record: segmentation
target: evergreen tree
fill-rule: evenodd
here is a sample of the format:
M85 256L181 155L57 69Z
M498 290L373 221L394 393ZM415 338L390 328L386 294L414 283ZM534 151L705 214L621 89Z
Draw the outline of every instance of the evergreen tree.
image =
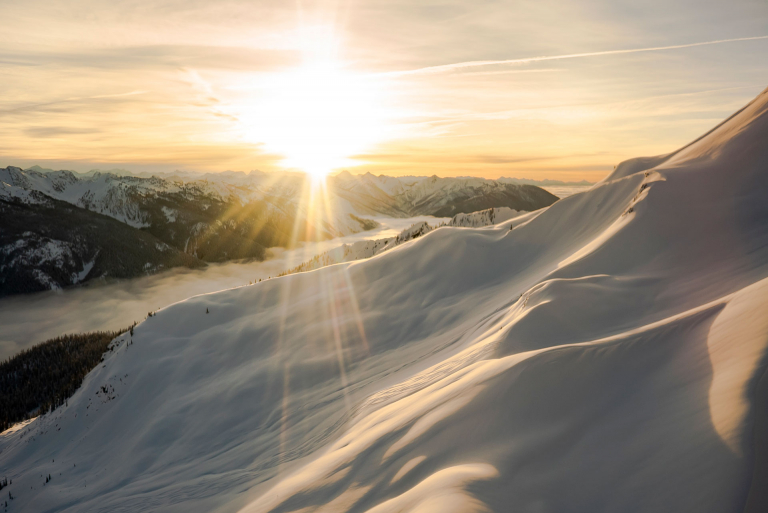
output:
M68 405L68 399L79 387L85 375L101 361L104 353L109 350L109 343L122 332L95 332L57 337L32 347L5 361L0 364L0 432L16 423L27 419L36 412L50 412L62 405ZM3 486L9 485L6 480Z

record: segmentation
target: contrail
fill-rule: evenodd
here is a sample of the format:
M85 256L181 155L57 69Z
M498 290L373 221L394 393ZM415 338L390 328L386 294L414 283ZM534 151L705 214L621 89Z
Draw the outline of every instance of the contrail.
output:
M418 69L385 73L383 75L397 75L430 74L465 68L474 67L496 65L517 64L546 61L598 56L623 54L658 51L677 49L734 42L768 39L768 35L761 36L727 39L693 43L668 46L592 52L571 54L552 56L543 56L526 58L503 60L493 60L471 61L427 67Z

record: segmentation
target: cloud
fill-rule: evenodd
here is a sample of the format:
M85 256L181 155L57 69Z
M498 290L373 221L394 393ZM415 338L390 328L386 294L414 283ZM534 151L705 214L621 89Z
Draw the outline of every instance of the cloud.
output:
M503 70L491 71L469 72L461 76L479 76L502 75L510 74L533 73L542 73L563 71L563 68L544 68L540 69L517 69Z
M42 126L40 127L29 127L24 129L24 133L30 137L39 138L48 138L55 137L78 134L88 134L101 132L100 130L92 129L87 129L59 126Z
M447 72L468 68L484 66L518 64L522 64L546 61L624 54L672 50L727 43L768 39L768 35L760 36L726 39L676 45L629 49L592 52L547 56L500 60L486 60L470 61L427 67L411 70L383 73L389 76L399 76L423 74L431 74Z
M146 93L146 91L132 91L127 93L107 94L82 97L74 97L66 98L44 102L28 102L5 109L0 109L0 114L5 115L45 112L50 113L66 113L79 110L83 105L94 104L103 105L111 103L121 103L130 101L129 97L137 96Z
M20 66L50 66L70 68L108 69L193 68L204 69L231 69L241 71L270 71L292 66L300 62L301 56L299 52L293 50L197 45L144 45L107 48L97 48L64 52L24 50L0 53L0 64Z

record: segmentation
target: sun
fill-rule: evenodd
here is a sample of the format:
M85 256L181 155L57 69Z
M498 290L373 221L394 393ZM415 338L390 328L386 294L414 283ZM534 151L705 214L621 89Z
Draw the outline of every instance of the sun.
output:
M380 140L386 132L387 118L383 89L373 76L352 73L335 60L313 60L296 69L276 74L262 81L256 96L239 117L245 121L247 139L263 144L269 152L281 155L283 167L300 169L318 181L334 169L355 164L350 157L365 151Z

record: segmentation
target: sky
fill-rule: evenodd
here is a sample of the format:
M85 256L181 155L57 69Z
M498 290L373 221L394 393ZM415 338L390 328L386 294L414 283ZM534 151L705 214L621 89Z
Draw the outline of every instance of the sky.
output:
M768 85L768 3L764 0L694 1L578 0L460 1L376 0L362 1L126 0L101 1L5 0L0 3L0 164L79 170L119 168L145 172L251 170L302 170L319 175L344 169L375 174L544 178L599 181L623 159L669 152L694 139L745 104Z

